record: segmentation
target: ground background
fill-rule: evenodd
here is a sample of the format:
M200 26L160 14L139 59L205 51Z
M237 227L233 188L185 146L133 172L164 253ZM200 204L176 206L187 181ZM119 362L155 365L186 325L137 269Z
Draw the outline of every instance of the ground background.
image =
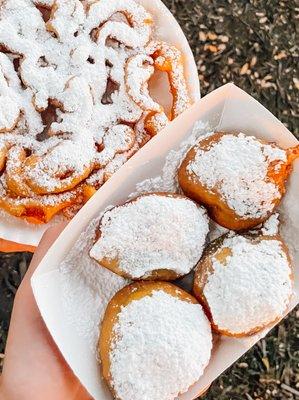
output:
M179 21L192 47L197 63L203 95L225 83L232 81L255 97L268 108L292 131L299 137L298 123L299 86L298 71L298 30L296 33L296 20L298 25L299 8L296 0L277 1L271 0L163 0ZM292 400L299 400L299 308L289 315L290 316L216 381L204 399L209 400ZM25 272L31 257L27 253L6 255L0 253L0 364L3 356L13 299L17 288Z

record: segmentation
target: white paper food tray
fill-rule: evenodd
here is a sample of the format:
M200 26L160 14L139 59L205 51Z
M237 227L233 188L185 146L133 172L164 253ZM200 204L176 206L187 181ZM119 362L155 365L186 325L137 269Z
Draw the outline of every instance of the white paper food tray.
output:
M64 276L59 267L76 242L81 232L85 230L90 221L97 217L109 205L122 204L136 188L136 184L148 178L153 178L161 174L165 159L170 150L179 148L180 143L188 137L195 122L200 120L221 131L233 131L251 134L268 141L274 141L283 147L295 146L299 142L275 117L253 98L232 84L228 84L211 93L202 99L174 121L159 135L150 142L130 160L101 188L68 225L47 253L32 278L33 291L43 318L51 334L70 367L95 400L111 400L111 396L101 380L100 369L96 361L94 349L82 330L74 328L62 304L64 293ZM267 329L257 335L242 339L216 337L210 363L200 381L191 388L188 393L183 394L179 399L190 400L195 397L271 329ZM299 269L299 204L298 200L299 178L299 162L296 162L282 206L282 233L290 248L294 259L295 271L295 292L289 310L297 304L299 299L299 287L298 283ZM85 308L87 292L81 290L80 296L82 301L80 306L73 311L79 322L93 318L94 334L97 335L98 316L91 313L88 307ZM101 302L101 293L96 294L100 297L97 301Z

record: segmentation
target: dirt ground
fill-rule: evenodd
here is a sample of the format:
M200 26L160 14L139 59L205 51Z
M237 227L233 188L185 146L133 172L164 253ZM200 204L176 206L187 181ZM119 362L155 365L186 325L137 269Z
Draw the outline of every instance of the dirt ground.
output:
M299 7L296 0L277 1L273 0L163 0L179 21L190 43L196 59L203 95L225 83L232 81L252 95L269 109L298 137L299 94L298 63L298 31L296 31L296 20L298 28ZM297 308L273 331L217 380L204 398L206 400L294 400L299 399L299 309ZM9 255L0 253L0 364L3 356L10 316L14 295L30 261L30 254L22 253Z

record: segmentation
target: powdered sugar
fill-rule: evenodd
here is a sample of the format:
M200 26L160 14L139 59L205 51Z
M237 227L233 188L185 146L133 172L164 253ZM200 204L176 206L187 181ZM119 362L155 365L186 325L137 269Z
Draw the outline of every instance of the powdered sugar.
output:
M27 176L27 181L32 182L31 187L36 190L37 186L42 193L52 193L65 187L71 189L73 181L74 182L80 181L82 176L85 177L89 170L90 162L94 155L93 149L87 145L85 146L77 141L65 140L58 146L54 147L41 158L34 166L30 165L25 167L25 172ZM73 157L75 153L77 156Z
M209 229L208 224L208 218L204 209L199 207L189 199L178 197L161 196L153 195L143 196L134 201L113 209L104 214L100 226L101 235L90 251L90 255L101 263L101 259L118 260L118 267L132 278L138 278L145 277L155 270L162 269L170 270L182 275L188 274L201 257Z
M145 46L149 41L151 30L152 17L141 5L132 0L118 0L114 1L108 0L100 0L90 5L87 19L84 28L90 31L95 27L101 26L105 22L113 15L118 12L122 12L128 19L132 27L127 24L121 24L117 21L109 21L104 25L102 26L99 40L105 43L108 37L118 38L120 42L124 43L129 47L135 48Z
M201 121L197 121L187 139L183 142L182 142L177 150L171 150L168 154L165 161L161 175L154 178L148 179L141 182L136 185L136 191L129 197L135 197L139 194L153 192L164 192L181 193L177 178L177 172L180 164L188 150L194 145L199 137L206 137L213 134L208 126Z
M150 96L148 88L146 84L154 72L153 61L151 57L143 55L138 55L131 58L127 64L127 71L126 82L128 89L128 93L137 104L144 110L157 111L158 113L161 109L161 106L153 100ZM136 70L140 70L140 73L136 74Z
M269 217L269 219L264 222L262 228L262 234L265 235L274 236L278 234L279 230L280 221L279 218L279 213L275 213Z
M221 329L237 334L248 332L258 327L262 327L282 316L286 309L292 294L291 270L288 259L282 247L281 242L275 239L271 240L261 240L257 242L238 235L231 235L226 238L213 258L213 272L209 277L203 292L212 314L214 323ZM215 256L224 248L229 248L231 253L222 264Z
M234 210L238 216L246 218L258 218L263 217L273 210L273 200L277 198L281 198L281 194L274 183L267 179L268 168L270 163L275 161L278 165L286 161L286 152L273 146L260 143L256 138L240 133L238 136L229 134L222 136L218 142L211 145L209 149L202 149L198 146L195 157L188 166L190 174L195 174L206 187L212 190L216 189L225 200L230 208Z
M209 360L212 346L212 339L210 325L200 305L188 303L159 290L137 301L132 302L121 310L117 324L114 329L116 337L110 357L112 383L117 396L123 400L173 400L178 394L186 392L190 386L197 381L202 374Z
M112 161L117 153L123 153L129 151L133 147L135 140L135 136L133 130L128 126L119 124L110 129L110 130L107 134L103 140L104 149L97 157L97 161L101 167L105 167L108 163Z
M13 66L13 61L6 54L0 53L0 93L1 97L0 110L1 117L0 124L0 132L10 132L16 127L22 118L25 118L29 130L28 135L31 141L33 136L43 129L41 118L31 102L30 91L22 89L20 80ZM2 142L7 135L1 135L1 140Z
M89 253L93 243L95 230L100 220L95 219L80 236L73 248L60 266L60 270L63 276L63 288L62 305L68 319L69 324L77 331L79 335L87 339L92 350L96 352L96 345L98 338L98 324L102 321L107 304L116 292L130 282L104 268L100 267L94 260L90 258Z

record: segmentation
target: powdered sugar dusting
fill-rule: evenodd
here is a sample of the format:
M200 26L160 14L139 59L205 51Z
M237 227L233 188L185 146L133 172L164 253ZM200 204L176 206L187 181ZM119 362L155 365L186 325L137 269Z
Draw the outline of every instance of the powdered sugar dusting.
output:
M144 55L136 55L129 60L127 64L127 74L126 81L128 89L128 93L139 106L144 110L155 111L159 112L161 110L161 106L153 100L150 96L148 88L146 84L154 72L153 61L151 57ZM136 70L141 71L136 75Z
M113 330L118 340L114 342L112 351L110 355L112 383L118 397L124 400L168 400L176 398L178 394L186 392L191 385L197 381L202 374L209 360L212 346L212 337L209 323L200 305L188 303L159 290L137 301L132 302L121 310L117 324Z
M190 272L200 258L202 254L209 228L206 211L189 199L178 197L161 196L153 195L143 196L134 201L113 209L104 214L100 224L101 235L90 251L91 256L100 262L105 259L118 261L118 267L132 278L141 278L158 269L164 269L173 271L180 275L184 275Z
M258 327L264 326L282 316L286 309L292 294L291 270L288 259L279 241L275 239L271 240L261 240L257 242L253 242L243 236L231 235L225 239L219 251L224 248L229 248L232 252L226 259L224 265L214 255L213 260L213 272L209 277L204 289L204 294L208 303L215 323L219 328L236 334L248 332Z
M275 213L269 217L269 219L264 222L262 228L262 234L265 235L274 236L278 234L279 230L280 221L279 218L279 214L277 213Z
M213 190L216 189L225 200L230 208L234 210L238 216L246 218L258 218L263 217L273 210L273 199L281 198L281 194L274 183L267 179L268 168L270 163L274 161L279 165L286 161L286 152L273 146L260 143L256 138L241 133L238 135L227 134L221 137L217 143L212 144L208 150L202 149L198 146L195 157L188 166L190 174L195 174L206 187Z
M60 266L60 270L63 278L62 281L63 288L62 305L67 316L69 324L76 330L79 335L87 339L92 350L96 353L96 345L98 338L98 324L102 321L107 304L117 291L130 282L123 278L100 266L94 260L90 258L89 253L93 243L95 230L99 223L99 219L95 219L79 237L73 248Z
M207 124L206 124L201 121L197 121L187 139L180 145L179 149L170 151L166 158L161 175L156 177L144 180L136 185L136 192L130 195L130 197L135 197L139 194L153 192L164 192L181 193L177 178L177 170L185 155L188 151L196 142L199 137L206 137L213 134Z

